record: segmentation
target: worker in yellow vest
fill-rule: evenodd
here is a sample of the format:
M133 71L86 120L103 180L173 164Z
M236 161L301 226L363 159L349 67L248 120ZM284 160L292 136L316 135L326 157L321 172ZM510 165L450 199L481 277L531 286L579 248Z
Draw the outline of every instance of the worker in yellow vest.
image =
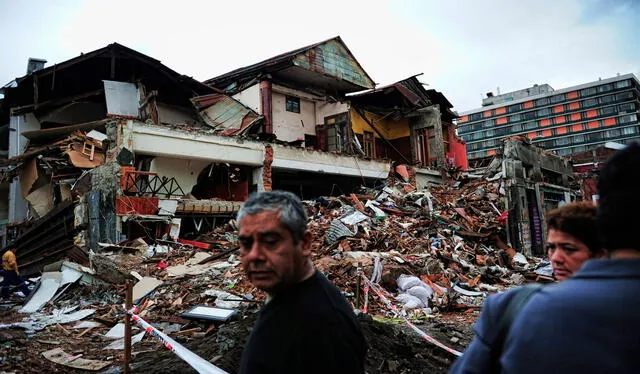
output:
M2 290L2 298L9 298L9 288L13 285L17 285L25 296L26 297L30 292L25 281L19 274L14 248L9 248L2 256L3 275Z

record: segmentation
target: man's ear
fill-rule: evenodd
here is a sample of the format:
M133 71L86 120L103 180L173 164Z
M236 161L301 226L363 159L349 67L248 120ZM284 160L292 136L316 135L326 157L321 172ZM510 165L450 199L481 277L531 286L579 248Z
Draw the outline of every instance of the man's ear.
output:
M302 252L304 256L310 256L311 254L311 246L313 238L313 237L312 233L308 230L306 231L305 231L301 239Z

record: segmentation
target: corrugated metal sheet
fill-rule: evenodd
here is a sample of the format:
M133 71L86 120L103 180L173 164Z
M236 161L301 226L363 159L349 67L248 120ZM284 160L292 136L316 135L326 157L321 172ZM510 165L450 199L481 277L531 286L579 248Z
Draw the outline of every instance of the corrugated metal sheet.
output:
M341 40L333 40L318 45L313 48L295 56L293 61L295 65L302 67L306 69L325 74L347 81L365 88L373 88L372 81Z
M211 94L190 99L206 124L220 131L220 134L230 136L241 135L261 121L262 117L236 100L224 94Z
M323 73L351 83L363 89L374 88L374 82L358 62L341 38L339 36L316 43L282 54L252 65L237 69L205 81L206 84L223 89L238 83L249 81L265 73L272 73L289 67L293 65L312 71ZM354 88L347 92L354 92L359 90Z

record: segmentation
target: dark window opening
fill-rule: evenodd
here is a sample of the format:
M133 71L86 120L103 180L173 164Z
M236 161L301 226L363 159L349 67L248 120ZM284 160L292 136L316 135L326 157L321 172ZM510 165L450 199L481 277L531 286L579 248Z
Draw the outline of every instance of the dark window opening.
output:
M289 112L300 113L300 99L295 97L287 96L286 97L286 103L285 110Z
M372 132L365 131L362 138L363 138L362 143L363 150L368 157L374 157L375 153L375 141L374 136Z
M305 147L310 148L316 148L316 136L314 135L305 134Z

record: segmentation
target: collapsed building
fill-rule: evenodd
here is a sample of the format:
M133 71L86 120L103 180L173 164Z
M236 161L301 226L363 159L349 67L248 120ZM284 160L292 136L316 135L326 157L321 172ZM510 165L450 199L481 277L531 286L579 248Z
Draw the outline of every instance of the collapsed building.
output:
M545 212L559 207L565 204L576 200L577 196L576 191L570 187L573 177L573 169L569 160L531 144L530 140L526 137L517 136L503 139L503 146L487 168L477 171L482 171L482 176L488 180L503 180L503 186L504 199L508 215L506 235L509 243L526 255L544 257L546 252L544 246L546 239L546 229Z
M38 60L28 74L3 87L0 117L6 137L6 159L2 160L2 205L6 206L3 245L16 246L18 259L26 275L40 271L44 265L66 256L82 264L88 263L88 250L99 251L102 246L140 237L150 242L165 240L190 240L232 217L251 192L275 189L291 190L304 198L350 193L360 185L374 186L382 183L397 164L407 164L416 187L442 182L445 166L465 168L464 144L452 131L451 122L457 117L450 103L438 91L425 89L415 76L379 90L338 36L202 82L170 70L159 61L116 43L47 68Z

